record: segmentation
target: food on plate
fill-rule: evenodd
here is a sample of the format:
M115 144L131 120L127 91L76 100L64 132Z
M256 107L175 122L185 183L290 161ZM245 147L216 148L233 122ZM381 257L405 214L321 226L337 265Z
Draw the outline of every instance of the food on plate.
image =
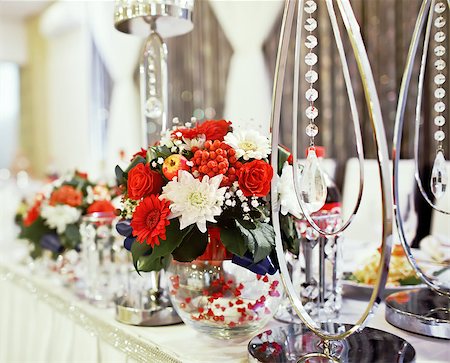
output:
M388 279L386 285L390 287L394 287L408 285L416 285L421 283L420 279L416 274L414 270L409 263L401 245L394 245L392 251L389 270ZM357 269L349 276L349 280L355 281L361 283L371 285L375 284L377 277L378 267L381 255L381 249L379 248L361 267Z

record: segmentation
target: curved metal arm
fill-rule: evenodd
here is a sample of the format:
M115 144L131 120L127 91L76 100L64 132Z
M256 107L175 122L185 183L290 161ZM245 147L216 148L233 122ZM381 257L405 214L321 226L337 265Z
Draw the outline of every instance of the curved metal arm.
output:
M276 191L276 178L271 181L271 197L272 219L275 232L276 250L279 261L281 277L289 298L295 311L306 326L322 339L329 340L341 340L364 328L369 316L373 314L377 306L382 300L381 296L387 279L392 241L392 204L389 171L389 158L383 124L381 110L370 66L357 22L354 16L349 0L337 0L342 17L349 36L361 76L372 127L376 141L380 175L380 185L382 193L382 253L377 276L377 282L373 290L369 304L362 316L353 327L341 333L333 334L321 329L306 312L299 298L296 293L288 271L281 238L278 197ZM274 169L278 170L278 148L282 89L288 50L289 37L292 27L295 10L295 2L286 0L280 37L275 73L271 118L272 134L272 147L271 162Z
M417 263L413 255L406 237L405 229L403 224L401 208L399 201L399 172L400 144L401 146L405 111L407 99L407 95L413 70L414 59L417 53L421 33L427 21L427 16L432 14L432 6L434 1L428 0L424 0L420 9L413 34L409 50L401 84L395 122L393 146L393 198L395 219L398 229L399 238L408 260L411 265L424 283L433 289L450 297L450 290L438 285L427 277ZM417 166L416 166L416 181L418 173ZM428 26L431 20L428 17ZM422 62L425 60L422 56ZM416 134L419 132L416 128ZM422 196L424 194L421 189Z

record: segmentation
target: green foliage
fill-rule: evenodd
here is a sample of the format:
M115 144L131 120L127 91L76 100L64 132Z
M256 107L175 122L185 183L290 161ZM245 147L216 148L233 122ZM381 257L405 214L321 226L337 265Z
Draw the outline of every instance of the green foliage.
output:
M294 224L294 220L292 216L288 215L285 216L280 214L280 223L281 235L285 250L286 249L298 257L299 251L299 243L300 243L298 234Z
M125 171L126 175L124 175L125 179L127 176L127 175L130 171L132 169L137 165L141 163L146 163L146 159L139 155L137 155L130 164Z
M116 181L117 185L126 185L127 181L125 172L123 171L119 165L116 165L115 169Z
M278 172L277 170L278 175L281 175L281 173L283 166L289 157L290 153L286 148L280 145L278 147Z
M270 254L275 244L275 234L274 230L272 226L266 223L256 223L256 228L248 230L237 222L237 226L240 230L243 236L249 251L253 254L254 262L256 263L260 261L266 257Z
M178 261L183 262L190 262L200 256L205 252L208 242L208 234L200 232L196 226L193 226L189 233L185 236L180 245L172 252L172 256Z
M67 225L65 232L60 236L62 245L66 248L70 249L74 249L75 248L81 244L81 236L79 230L79 225L77 224L69 224L71 225Z
M160 240L160 245L155 245L153 249L144 242L142 244L135 240L132 245L131 250L133 259L133 263L137 272L142 271L147 272L161 269L162 266L168 263L167 258L170 258L171 253L179 246L184 238L191 230L194 226L190 226L180 231L179 219L172 219L170 224L166 228L166 240Z
M164 159L173 154L167 146L153 146L148 149L147 154L147 159L149 162L158 158L161 157Z
M410 276L403 279L399 280L399 282L401 286L410 285L416 285L421 283L422 281L418 276L414 275L415 276Z
M248 249L248 245L241 230L238 226L238 223L234 222L233 225L227 226L222 226L220 230L220 237L223 244L229 252L242 257L246 253Z

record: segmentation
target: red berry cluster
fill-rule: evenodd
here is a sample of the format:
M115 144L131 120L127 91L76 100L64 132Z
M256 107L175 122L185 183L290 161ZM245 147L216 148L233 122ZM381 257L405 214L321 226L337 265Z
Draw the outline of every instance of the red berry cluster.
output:
M237 171L243 164L237 160L235 150L230 146L225 143L218 140L212 141L208 141L205 142L203 151L195 147L191 150L195 153L192 159L194 165L192 168L192 172L198 172L200 179L205 175L207 175L211 178L222 173L224 176L220 186L230 186L233 182L237 180Z

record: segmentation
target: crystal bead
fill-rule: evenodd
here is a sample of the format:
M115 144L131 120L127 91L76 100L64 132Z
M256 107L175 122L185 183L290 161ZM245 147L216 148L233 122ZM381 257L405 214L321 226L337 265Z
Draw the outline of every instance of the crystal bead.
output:
M313 88L309 88L305 93L306 100L310 102L313 102L317 100L318 96L319 95L317 90Z
M316 118L318 115L318 109L313 106L309 106L305 111L305 113L308 119L312 120ZM308 130L309 124L306 129L308 134ZM307 135L311 137L316 136L314 135ZM314 127L315 125L317 129L317 127L315 124ZM314 132L313 130L312 132ZM316 133L317 135L317 132Z
M310 14L314 13L317 9L317 5L314 1L310 0L307 0L305 4L304 11L309 14Z
M433 165L431 178L430 181L431 190L436 199L439 199L445 194L448 181L448 177L446 167L446 162L442 151L438 151Z
M446 7L444 3L440 2L435 5L434 10L436 13L440 14L444 12Z
M444 75L442 74L437 74L434 78L434 83L438 85L440 85L444 84L446 79Z
M445 112L446 107L445 103L441 101L437 102L436 102L434 106L434 110L439 113L443 112L444 110Z
M440 59L438 60L436 60L434 64L436 69L436 70L441 71L446 67L446 64L444 60Z
M441 16L440 16L436 18L434 23L435 27L440 28L444 27L446 23L446 20Z
M321 209L325 203L327 194L327 189L323 173L320 167L318 158L317 157L314 148L309 148L306 164L301 176L301 197L308 211L311 213L315 212Z
M445 135L444 131L440 130L439 130L434 133L434 139L439 142L444 140L445 139Z
M318 74L317 72L313 70L309 70L305 75L305 79L309 84L316 82L318 79Z
M446 36L444 32L440 31L436 33L434 38L436 42L443 42L446 38Z
M315 137L318 133L318 126L312 123L311 123L309 124L308 124L305 130L306 135L310 137Z
M306 38L305 45L308 49L312 49L316 47L318 43L317 38L313 35L308 35Z
M161 101L157 98L155 97L151 97L146 101L145 106L145 116L149 118L157 118L161 116L163 111Z
M441 115L437 116L436 116L434 120L434 124L439 127L444 125L445 123L445 117Z
M435 98L440 99L444 98L446 93L444 88L437 88L434 93Z
M318 239L320 235L315 229L311 227L307 227L305 234L306 238L310 241L314 241Z
M304 28L309 32L310 32L314 31L317 27L317 21L313 18L307 18L305 22L305 24Z
M318 58L316 54L312 53L308 53L305 57L305 63L310 66L312 66L316 64L318 60Z
M440 45L436 47L435 46L434 52L436 56L440 57L444 55L446 51L445 47L441 45Z

